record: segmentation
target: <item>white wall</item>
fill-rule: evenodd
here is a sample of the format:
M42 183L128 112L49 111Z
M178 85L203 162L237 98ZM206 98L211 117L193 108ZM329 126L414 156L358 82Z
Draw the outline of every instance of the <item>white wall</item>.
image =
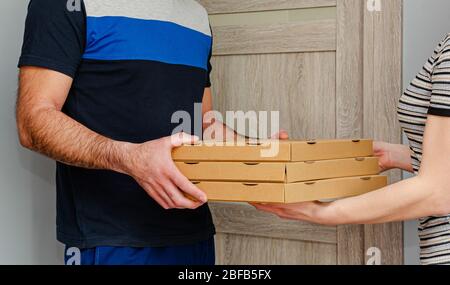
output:
M0 134L0 254L0 264L61 264L63 257L62 246L55 240L55 206L54 163L42 157L20 148L16 134L14 109L17 86L17 70L16 66L21 46L24 22L28 0L1 0L0 5Z
M414 77L432 53L434 49L437 45L450 30L450 0L404 0L404 86L406 87ZM405 222L405 264L419 264L419 251L417 233L417 222Z

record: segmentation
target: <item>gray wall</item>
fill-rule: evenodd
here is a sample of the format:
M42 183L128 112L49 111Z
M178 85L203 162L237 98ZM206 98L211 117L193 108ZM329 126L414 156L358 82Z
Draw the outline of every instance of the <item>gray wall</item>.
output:
M17 140L14 117L14 109L17 85L17 71L16 66L22 40L23 28L28 0L1 0L0 5L1 16L0 21L0 137L0 185L0 264L62 264L62 251L60 246L55 239L55 198L54 175L54 163L44 158L20 148Z
M434 49L437 45L450 30L450 0L404 0L404 84L405 88L414 77L432 53ZM417 222L414 221L405 223L405 264L419 264L419 253L417 233Z

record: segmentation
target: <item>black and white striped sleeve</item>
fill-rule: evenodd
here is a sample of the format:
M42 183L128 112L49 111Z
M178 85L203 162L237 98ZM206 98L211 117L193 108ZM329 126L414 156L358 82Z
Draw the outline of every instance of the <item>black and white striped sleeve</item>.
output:
M439 56L436 61L432 76L432 92L430 106L429 110L429 114L433 115L450 117L450 34L443 42L441 51Z

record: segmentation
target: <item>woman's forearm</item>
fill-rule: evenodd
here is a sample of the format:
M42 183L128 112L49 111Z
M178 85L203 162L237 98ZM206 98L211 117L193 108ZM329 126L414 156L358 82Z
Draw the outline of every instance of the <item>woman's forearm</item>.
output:
M445 203L449 200L444 193L449 191L440 188L431 181L419 177L415 177L386 187L377 191L360 196L337 201L330 204L327 210L324 219L335 219L334 224L373 224L407 220L434 215L444 215L449 209Z

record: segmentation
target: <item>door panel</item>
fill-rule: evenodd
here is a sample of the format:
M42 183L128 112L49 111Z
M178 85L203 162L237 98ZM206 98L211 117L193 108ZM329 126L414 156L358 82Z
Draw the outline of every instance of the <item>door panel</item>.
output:
M399 123L395 110L403 88L402 81L402 1L394 1L384 0L382 4L382 13L377 14L364 10L364 17L365 34L364 43L364 93L364 118L363 122L364 136L392 142L401 142L401 135ZM391 223L380 225L365 225L365 248L376 247L382 249L383 259L393 264L403 264L403 223ZM391 183L401 180L401 173L398 169L388 173Z
M292 137L305 139L316 138L335 138L335 75L335 52L315 53L293 53L271 54L216 56L213 61L214 70L212 82L217 109L223 113L230 110L241 110L246 112L250 110L261 110L265 111L280 110L280 119L283 128L288 129Z
M250 236L225 234L218 234L216 238L217 248L217 264L230 265L325 265L336 264L336 244L326 244L311 242L302 242L285 239L262 238Z
M284 9L295 9L302 8L321 7L336 6L336 0L267 0L263 1L259 0L248 0L244 1L240 0L200 0L199 2L207 8L210 14L236 13L238 12L261 11L266 11Z

